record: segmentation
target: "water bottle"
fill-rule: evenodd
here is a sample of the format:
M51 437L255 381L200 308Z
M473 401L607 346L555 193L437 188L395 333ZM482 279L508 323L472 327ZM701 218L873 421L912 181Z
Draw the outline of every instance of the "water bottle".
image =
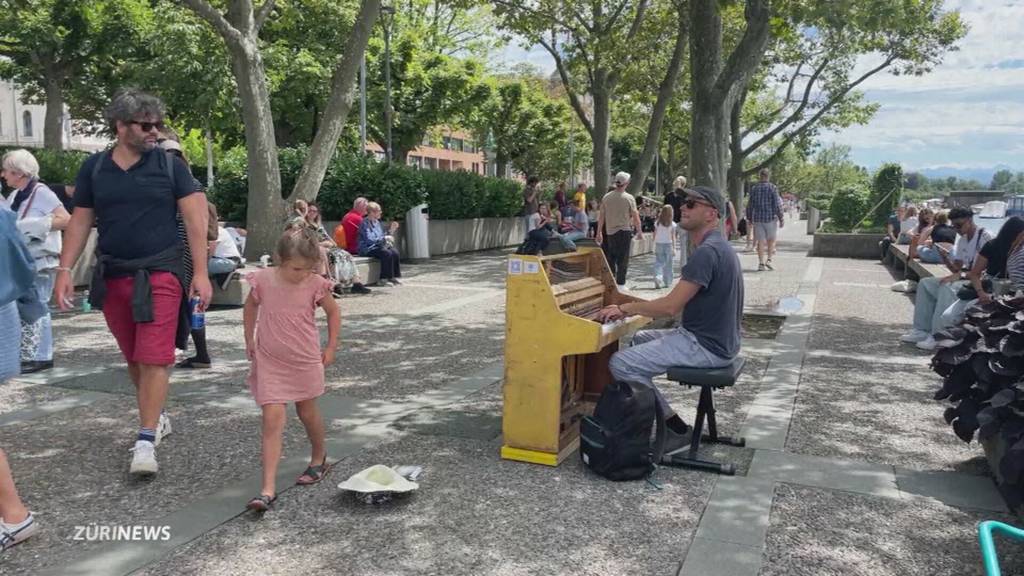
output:
M191 317L191 330L199 330L205 328L205 314L201 309L201 299L197 296L193 296L190 301Z
M83 295L81 307L83 312L87 313L91 311L91 303L89 299L90 295L88 290L86 290Z

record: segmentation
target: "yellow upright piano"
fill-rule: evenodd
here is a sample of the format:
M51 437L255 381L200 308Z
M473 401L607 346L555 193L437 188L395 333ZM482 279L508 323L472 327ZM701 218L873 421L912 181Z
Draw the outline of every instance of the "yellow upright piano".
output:
M596 248L580 248L577 252L548 256L511 255L507 263L506 333L504 365L503 444L500 455L506 459L556 466L577 449L579 444L579 421L592 410L594 403L610 379L607 365L611 354L617 350L620 337L648 323L648 318L636 316L603 325L596 315L603 306L634 301L635 297L620 293L601 250Z

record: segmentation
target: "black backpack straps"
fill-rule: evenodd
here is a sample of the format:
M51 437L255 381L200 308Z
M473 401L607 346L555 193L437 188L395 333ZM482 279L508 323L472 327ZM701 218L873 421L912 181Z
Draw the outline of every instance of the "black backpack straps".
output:
M104 157L110 153L110 151L102 151L97 154L98 158L94 163L92 169L90 179L90 183L93 189L93 193L95 193L95 183L98 177Z
M165 169L171 185L172 193L173 195L176 183L174 165L175 157L171 151L164 151L164 159Z
M660 464L663 457L667 438L667 429L666 418L664 408L661 403L657 399L657 393L655 393L655 406L656 426L655 441L652 454L652 463L656 466ZM652 382L651 387L656 386Z

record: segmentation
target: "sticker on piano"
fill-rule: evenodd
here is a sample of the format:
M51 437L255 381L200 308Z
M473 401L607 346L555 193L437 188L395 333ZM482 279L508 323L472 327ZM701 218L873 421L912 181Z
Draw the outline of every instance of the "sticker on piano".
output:
M524 272L527 274L535 274L539 273L540 268L539 266L539 262L533 261L525 261L525 268Z
M516 258L511 258L509 261L509 268L508 270L509 274L517 275L522 274L523 266L523 260Z

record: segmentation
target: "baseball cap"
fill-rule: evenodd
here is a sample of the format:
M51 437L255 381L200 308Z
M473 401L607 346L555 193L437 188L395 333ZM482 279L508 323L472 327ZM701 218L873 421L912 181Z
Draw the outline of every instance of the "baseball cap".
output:
M712 188L704 186L697 186L697 187L685 189L688 196L692 196L696 198L704 201L710 204L717 209L720 215L724 217L727 211L725 198L716 190Z
M614 180L615 185L623 185L629 182L631 177L630 174L623 171L616 173Z
M180 143L171 139L165 139L159 142L159 147L166 151L176 151L181 152L182 150Z

